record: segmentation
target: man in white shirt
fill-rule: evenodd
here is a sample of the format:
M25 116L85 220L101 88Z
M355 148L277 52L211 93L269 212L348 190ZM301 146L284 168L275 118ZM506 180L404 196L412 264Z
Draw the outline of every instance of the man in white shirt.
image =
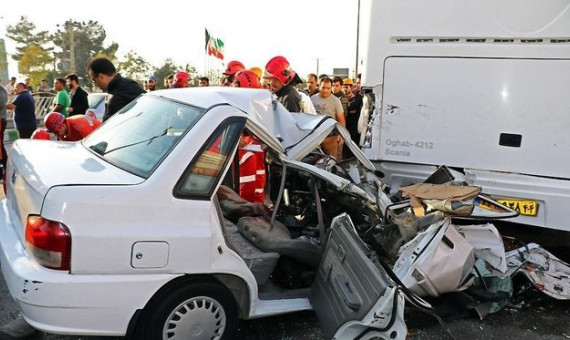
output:
M15 95L16 93L15 82L16 84L16 77L12 77L9 82L5 85L6 93L7 91L8 95Z
M320 86L319 93L311 96L311 100L318 114L325 114L337 120L342 126L346 126L344 111L340 100L336 96L332 95L332 83L331 79L327 77L321 81ZM338 161L342 160L342 149L344 141L340 135L334 132L325 139L321 145L321 147L326 154L334 157Z

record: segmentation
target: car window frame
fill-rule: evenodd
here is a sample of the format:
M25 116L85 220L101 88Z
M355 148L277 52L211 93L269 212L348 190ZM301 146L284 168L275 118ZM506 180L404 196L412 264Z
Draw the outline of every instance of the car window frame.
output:
M203 144L199 150L191 160L176 183L173 189L173 196L179 199L200 200L209 201L225 176L227 172L231 162L235 156L239 142L239 138L236 138L233 142L233 146L231 151L226 158L216 179L208 192L209 193L196 194L183 192L182 188L192 174L192 170L202 155L220 135L227 128L234 123L241 124L238 128L241 132L236 136L240 136L245 127L247 119L242 117L229 117L221 122L219 125Z

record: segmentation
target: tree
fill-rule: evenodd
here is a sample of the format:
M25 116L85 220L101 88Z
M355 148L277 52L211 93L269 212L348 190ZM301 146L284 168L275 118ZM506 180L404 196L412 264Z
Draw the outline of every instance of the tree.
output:
M106 36L106 32L102 25L96 21L80 22L69 20L62 25L58 25L58 30L51 36L55 45L60 50L54 54L61 62L62 69L60 70L64 73L74 72L83 80L82 83L85 84L88 77L86 68L88 63L92 58L104 56L115 62L117 52L119 45L114 42L105 47L104 42Z
M18 62L23 56L24 52L29 46L34 45L48 52L51 50L44 47L50 39L49 31L41 31L35 34L34 32L36 28L35 24L28 20L27 16L21 16L20 21L17 25L11 26L7 26L6 31L6 36L10 39L16 42L18 46L16 47L17 53L11 57Z
M19 73L28 75L31 81L31 84L39 84L41 80L49 74L50 67L53 60L50 53L46 50L35 44L31 44L22 51L22 55L18 64L18 69Z
M189 75L191 79L190 84L193 86L198 86L199 80L198 81L199 76L198 71L197 73L196 67L189 63L187 63L184 69Z
M144 58L140 56L135 52L131 50L124 56L123 60L119 62L118 67L118 71L123 75L129 78L137 80L142 80L147 79L152 67Z
M169 58L167 58L161 67L155 69L154 74L157 79L157 87L160 88L164 88L164 84L163 80L170 75L173 75L177 70L181 69L181 67L174 64L173 60Z

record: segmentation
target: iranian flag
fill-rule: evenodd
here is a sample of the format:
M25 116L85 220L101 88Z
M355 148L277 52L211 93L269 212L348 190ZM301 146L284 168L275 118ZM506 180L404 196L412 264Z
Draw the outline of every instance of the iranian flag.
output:
M223 60L224 59L223 52L224 42L220 39L215 38L211 36L210 35L206 28L205 31L205 45L206 53L215 57Z

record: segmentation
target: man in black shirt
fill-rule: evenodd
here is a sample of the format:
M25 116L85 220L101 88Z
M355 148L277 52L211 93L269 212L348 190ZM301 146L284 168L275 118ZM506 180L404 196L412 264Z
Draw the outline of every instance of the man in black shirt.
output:
M271 79L271 91L274 92L277 97L279 102L290 112L301 112L301 97L294 86L293 81L296 75L295 71L291 70L289 63L283 56L278 56L271 59L266 66L266 74L263 78Z
M117 72L115 67L110 60L103 58L96 58L91 60L87 67L87 71L95 86L112 95L105 113L103 119L105 121L126 105L145 92L143 88L135 81L128 78L124 78Z
M70 105L67 109L69 116L78 115L84 115L89 106L88 101L88 96L87 92L80 87L78 81L78 76L73 73L69 74L65 77L67 85L70 89L70 93L69 93L71 101Z

